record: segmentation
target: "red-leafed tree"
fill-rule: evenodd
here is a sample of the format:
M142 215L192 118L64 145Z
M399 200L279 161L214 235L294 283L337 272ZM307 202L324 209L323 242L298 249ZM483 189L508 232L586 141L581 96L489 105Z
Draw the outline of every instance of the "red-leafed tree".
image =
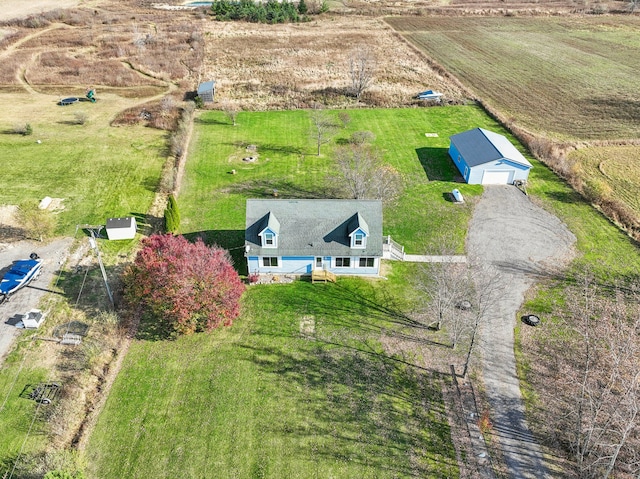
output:
M216 246L208 247L201 239L192 244L182 236L166 235L152 235L142 241L142 247L132 265L124 273L125 298L138 314L149 315L175 334L189 334L199 331L209 331L222 325L230 325L239 314L239 300L244 290L244 286L232 265L230 257L227 251Z

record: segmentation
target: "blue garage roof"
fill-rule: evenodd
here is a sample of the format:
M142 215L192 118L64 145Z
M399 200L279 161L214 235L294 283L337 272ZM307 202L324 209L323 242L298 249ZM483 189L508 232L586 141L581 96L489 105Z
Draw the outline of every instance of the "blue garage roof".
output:
M531 164L515 147L505 136L480 128L475 129L457 134L450 137L451 142L462 156L469 167L473 167L504 158L527 167L532 168Z

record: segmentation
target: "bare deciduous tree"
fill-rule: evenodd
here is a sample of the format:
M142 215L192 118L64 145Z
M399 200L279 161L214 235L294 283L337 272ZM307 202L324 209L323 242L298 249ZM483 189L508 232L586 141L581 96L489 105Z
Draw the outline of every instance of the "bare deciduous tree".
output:
M319 108L316 108L311 111L310 116L312 124L311 136L313 137L317 145L317 156L320 156L322 145L330 142L337 129L337 125L335 119L326 112Z
M350 115L346 112L342 112L338 113L338 118L342 124L342 125L345 129L351 121L351 119Z
M375 139L375 135L370 131L357 131L351 134L350 143L360 145L369 143L373 143Z
M336 151L336 160L339 173L338 183L342 188L346 196L353 199L381 199L387 201L396 197L401 189L401 178L397 170L383 162L380 154L373 146L365 144L351 144L346 146L339 147Z
M505 287L504 282L499 273L495 268L489 265L481 264L471 264L470 271L473 286L470 303L471 320L467 324L471 335L466 357L463 367L462 377L466 377L472 356L476 346L476 340L479 329L482 324L487 322L489 309L490 305L495 304Z
M351 84L351 94L359 99L363 92L370 87L374 77L376 61L372 50L368 46L361 45L350 52L349 59L349 69Z
M422 293L422 298L426 304L426 311L433 320L429 325L439 330L445 325L450 337L452 348L455 348L464 328L460 309L464 301L469 301L473 289L471 285L466 264L456 263L451 260L444 259L440 262L425 263L420 266L417 276L416 289ZM455 254L455 248L443 239L438 254L444 258L450 257Z
M630 295L629 291L600 291L595 281L588 274L581 278L579 291L573 294L564 309L562 321L554 328L553 333L547 332L541 339L546 345L545 352L552 360L554 374L544 380L553 382L549 406L564 413L549 418L562 442L567 445L575 461L578 476L582 478L607 478L625 472L640 473L637 451L640 450L640 360L640 309L636 292Z
M231 102L227 101L222 104L222 109L227 117L231 122L233 126L237 126L237 117L240 111L239 106Z

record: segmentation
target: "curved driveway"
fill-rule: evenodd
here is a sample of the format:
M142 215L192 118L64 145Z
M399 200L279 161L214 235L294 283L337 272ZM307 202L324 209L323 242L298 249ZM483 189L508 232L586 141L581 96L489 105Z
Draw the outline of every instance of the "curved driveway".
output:
M476 263L482 263L498 270L504 289L496 303L490 305L481 332L482 367L487 396L490 405L493 430L504 456L510 477L520 479L532 478L538 479L551 477L544 464L544 458L525 421L524 408L515 367L514 346L514 329L517 312L523 301L525 292L535 281L537 277L557 268L571 258L575 237L559 219L533 204L529 197L513 186L497 186L487 186L476 208L470 225L467 243L470 259Z

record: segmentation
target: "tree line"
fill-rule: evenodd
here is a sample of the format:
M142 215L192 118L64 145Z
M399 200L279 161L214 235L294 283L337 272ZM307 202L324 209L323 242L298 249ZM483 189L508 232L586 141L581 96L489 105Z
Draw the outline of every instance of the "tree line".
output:
M225 21L236 20L246 21L256 23L267 23L272 24L305 21L308 19L309 8L304 0L300 0L297 4L287 1L279 2L275 0L269 0L264 3L259 1L247 0L217 0L213 2L211 7L213 15L219 20ZM326 11L326 6L323 2L320 11Z

